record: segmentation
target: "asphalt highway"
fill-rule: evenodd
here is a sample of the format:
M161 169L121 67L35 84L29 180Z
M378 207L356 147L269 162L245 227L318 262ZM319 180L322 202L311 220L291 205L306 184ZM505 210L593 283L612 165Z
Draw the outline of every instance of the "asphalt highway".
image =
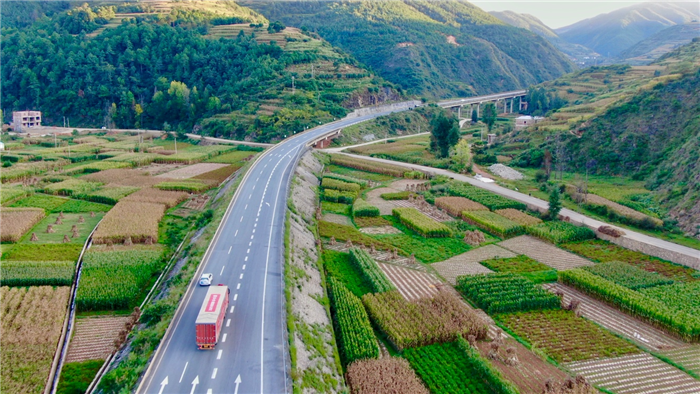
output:
M284 264L283 258L285 215L289 186L296 162L307 145L323 135L344 127L406 108L393 108L358 117L344 119L317 127L281 142L261 155L244 177L206 254L140 384L137 393L232 393L287 393L292 392L285 311L283 274ZM195 320L208 288L198 286L197 280L202 273L213 273L213 284L225 284L231 288L230 305L225 317L220 339L214 350L198 350L195 340Z

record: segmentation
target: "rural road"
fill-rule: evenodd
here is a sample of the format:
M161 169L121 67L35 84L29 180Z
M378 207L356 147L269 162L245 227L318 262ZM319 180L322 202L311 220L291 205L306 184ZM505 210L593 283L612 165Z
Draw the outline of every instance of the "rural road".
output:
M379 109L373 114L344 119L317 127L282 142L264 152L249 170L240 184L197 273L182 301L138 388L136 393L223 393L232 394L255 393L291 393L291 384L284 297L283 258L285 214L289 185L297 160L307 144L332 131L407 108L393 108L385 110ZM196 281L203 272L214 274L214 284L222 283L231 287L230 306L226 314L219 343L214 350L198 350L195 341L195 320L208 288L198 286Z
M353 157L407 167L438 175L444 175L457 180L491 191L495 193L524 203L544 210L548 209L548 202L498 185L494 183L486 183L478 180L472 177L454 173L452 171L388 160L339 152L339 149L328 149L334 153L339 153ZM674 252L688 257L690 264L684 264L700 270L700 250L687 247L653 237L627 229L619 228L625 232L624 237L656 247L660 249ZM569 217L572 222L580 223L591 228L597 228L603 225L615 226L584 215L569 209L563 208L559 214Z

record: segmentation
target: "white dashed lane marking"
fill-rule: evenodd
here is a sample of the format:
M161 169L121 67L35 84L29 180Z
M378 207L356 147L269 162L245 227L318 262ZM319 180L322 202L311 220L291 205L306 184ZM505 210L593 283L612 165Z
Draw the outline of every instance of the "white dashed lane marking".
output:
M243 273L241 273L239 279L243 279Z
M226 326L227 327L231 326L230 325L231 319L227 319Z
M217 374L218 368L214 368L213 371L211 378L214 379L215 379Z
M238 283L237 286L236 290L237 288L237 290L240 289L240 285L242 284Z
M217 356L217 360L220 359L221 359L222 354L223 350L220 349L218 352Z
M222 342L226 342L227 337L227 333L224 333L222 338Z
M231 306L230 311L230 313L233 313L235 306Z
M237 294L235 294L234 297L234 301L238 300L237 299Z

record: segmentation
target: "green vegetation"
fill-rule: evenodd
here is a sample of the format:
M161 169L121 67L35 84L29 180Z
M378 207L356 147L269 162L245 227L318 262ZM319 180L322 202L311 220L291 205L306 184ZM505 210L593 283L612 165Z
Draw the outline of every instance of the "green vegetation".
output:
M2 272L2 277L0 280L0 286L71 286L75 269L75 261L4 261L0 263L0 268Z
M139 187L119 186L114 187L108 187L100 189L94 192L76 196L78 198L84 199L98 203L115 205L121 198L125 197L134 192L138 191Z
M512 258L500 258L485 260L479 263L497 272L502 272L521 273L543 271L549 271L551 268L543 264L524 255L520 255Z
M333 189L324 189L321 196L322 200L337 203L352 204L357 196L357 192L344 191L340 191Z
M47 213L53 211L60 206L68 202L68 199L59 197L42 194L34 194L18 201L16 201L8 206L13 207L30 207L43 208Z
M389 164L376 162L338 154L330 155L331 163L337 166L347 167L366 172L372 172L398 178L403 177L407 172L405 168L400 166Z
M0 203L4 205L5 204L27 196L31 193L31 190L26 188L20 187L12 187L4 186L0 192Z
M350 291L341 283L331 277L328 281L329 295L335 328L339 344L339 352L345 366L357 360L380 357L379 347L370 322L361 300Z
M85 254L83 261L83 268L80 283L76 297L76 307L81 311L130 309L137 302L137 298L161 265L163 252L159 249L137 249L131 250L95 252L91 251Z
M468 184L463 182L453 181L448 183L445 191L450 195L455 196L464 197L488 207L491 211L501 209L512 208L520 210L525 210L526 208L525 204L497 195L489 191Z
M450 228L445 225L430 218L414 208L394 208L392 211L394 216L396 216L401 222L401 223L425 237L434 237L438 238L445 237L452 237L453 234Z
M489 314L542 309L555 309L560 308L560 299L555 295L546 291L531 281L519 275L510 273L497 273L484 275L462 276L457 278L457 289Z
M255 155L255 152L251 151L243 150L236 150L219 155L205 160L205 162L217 163L232 164L238 164L242 165L243 161L248 158Z
M547 310L541 311L523 312L499 315L497 318L511 331L542 351L557 362L568 362L598 358L609 358L640 352L635 346L587 320L576 316L573 312L564 310Z
M196 180L182 179L184 180L170 181L162 182L154 186L162 190L179 191L183 191L193 193L200 193L209 189L213 186L212 185L201 181Z
M700 282L682 283L671 285L650 288L639 290L644 294L662 302L673 310L682 311L696 316L700 316Z
M17 244L7 251L3 250L2 260L25 261L77 261L83 246L84 245L76 243L62 244L54 244L49 243L45 244Z
M358 297L360 297L367 293L372 292L372 288L363 277L363 273L359 267L351 262L349 253L338 252L330 249L324 249L322 257L325 269L329 277L332 277L343 283L345 287Z
M365 180L369 181L380 182L384 182L394 179L390 176L376 173L363 171L347 167L331 164L326 167L333 174L337 174Z
M358 228L369 227L391 226L391 222L380 216L376 216L374 217L355 217L353 220L355 224Z
M357 245L362 244L368 246L374 245L377 249L386 250L390 250L395 249L389 244L380 239L375 239L360 232L353 226L344 225L323 221L319 221L319 235L322 237L329 238L333 237L338 241L346 241L350 240L353 244Z
M62 224L57 224L60 214L53 213L49 215L36 225L28 234L24 236L21 242L25 244L44 243L44 244L57 243L67 243L63 237L67 235L71 244L76 244L83 245L92 231L102 218L103 214L99 213L92 217L88 214L68 213L64 214L61 220ZM31 241L31 234L33 231L38 238L38 241ZM50 225L53 232L49 233L47 230ZM84 222L79 222L82 215ZM73 229L77 229L77 234L74 234Z
M350 261L361 273L364 280L370 287L373 293L379 293L397 289L389 280L377 264L367 252L358 248L352 248L350 251Z
M351 210L351 205L333 202L327 201L322 201L321 204L322 211L327 212L335 213L348 216Z
M700 340L700 315L692 311L672 309L662 302L637 291L632 290L584 270L580 269L559 272L559 280L563 283L574 287L592 296L617 307L623 311L639 317L652 323L663 327L688 340Z
M67 363L62 367L60 379L57 388L57 394L80 394L85 393L87 389L104 362L104 360L87 360L89 361Z
M595 238L595 233L591 230L585 227L580 227L566 222L558 221L552 221L526 227L526 232L529 234L551 242L556 244L580 241Z
M497 111L495 107L494 103L489 102L484 105L482 116L482 120L487 126L489 132L491 132L494 124L495 124L497 117Z
M354 217L376 217L380 215L380 212L378 208L370 204L362 199L357 199L352 207L352 212Z
M366 180L355 178L354 177L337 174L331 173L324 173L323 178L324 179L328 178L337 180L349 183L354 183L359 185L363 188L368 186L368 181Z
M345 182L335 179L324 177L321 183L321 187L325 189L333 189L341 191L348 191L357 193L360 189L360 185L356 183Z
M613 262L602 263L589 267L584 267L585 270L630 289L635 290L662 285L672 284L673 280L667 278L657 273L649 272L623 262L611 261Z
M50 184L44 187L44 191L49 194L70 196L74 194L76 195L85 194L97 190L102 184L95 182L89 182L78 179L71 178L61 182Z
M104 204L71 199L64 204L59 206L52 211L54 212L75 213L79 213L102 212L106 212L110 210L112 206Z
M430 148L437 157L442 158L448 157L452 147L456 145L460 138L459 127L458 121L453 115L440 112L431 120L431 128Z
M597 262L604 262L619 261L627 263L649 272L655 272L672 279L683 282L700 280L700 276L698 276L696 271L688 267L683 266L635 251L629 250L603 240L596 239L582 242L561 244L561 247Z
M477 394L517 394L517 389L504 379L497 370L462 338L455 342L437 344L406 350L403 355L408 361L432 393Z
M523 226L515 222L493 212L480 210L481 211L463 211L462 216L465 221L472 223L485 230L503 237L510 237L521 234L523 231Z
M403 191L401 192L384 193L379 196L385 200L407 200L411 194L411 192L407 191Z

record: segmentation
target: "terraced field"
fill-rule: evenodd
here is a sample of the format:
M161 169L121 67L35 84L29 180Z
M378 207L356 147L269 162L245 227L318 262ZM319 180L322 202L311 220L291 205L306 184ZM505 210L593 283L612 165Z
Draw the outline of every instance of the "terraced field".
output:
M594 263L571 253L558 248L550 244L533 237L524 234L523 236L515 237L499 243L500 246L518 254L523 254L529 257L557 270L564 270L593 265Z
M114 342L118 337L120 331L124 329L125 325L131 317L119 317L109 316L107 317L96 317L77 319L74 334L66 358L66 362L77 362L89 360L106 359L115 349Z
M425 297L430 297L438 293L438 286L442 285L438 279L431 274L398 266L391 264L381 263L377 263L382 270L397 288L403 297L410 301Z
M700 381L672 366L646 353L642 353L613 358L576 362L565 364L568 369L587 378L590 382L618 394L695 394L700 393Z
M700 375L700 345L696 344L687 345L680 348L662 351L659 353L670 359L677 364L680 365L688 370L692 371L698 375Z
M441 262L430 264L436 271L451 284L455 286L457 277L463 275L474 275L494 272L478 263L487 259L499 258L511 258L517 256L510 251L494 244L481 247L453 257L447 260Z

